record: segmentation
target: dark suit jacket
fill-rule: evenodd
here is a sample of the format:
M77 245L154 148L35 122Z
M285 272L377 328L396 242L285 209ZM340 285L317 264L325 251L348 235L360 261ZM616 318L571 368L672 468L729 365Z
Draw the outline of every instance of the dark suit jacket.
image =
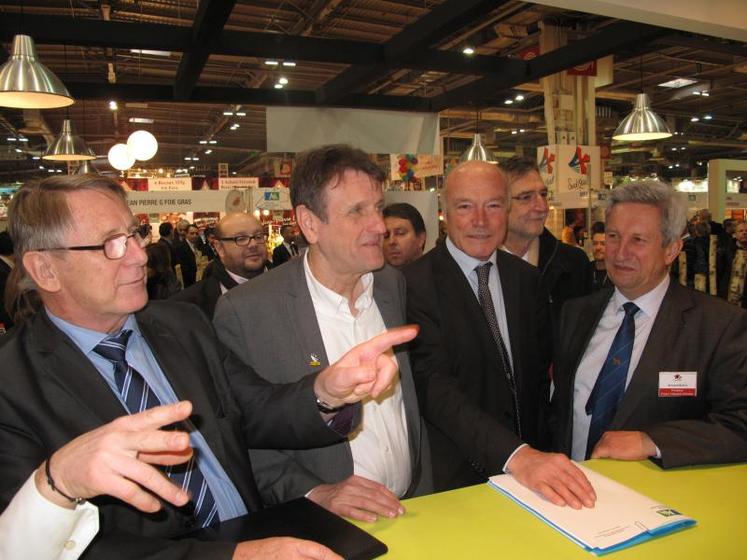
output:
M556 321L560 315L560 311L565 301L571 298L587 295L592 292L592 281L588 274L588 258L582 249L569 245L558 240L545 228L539 239L539 249L538 266L543 283L550 296L552 320Z
M339 441L340 436L326 427L317 410L312 388L313 378L293 385L277 387L268 384L224 352L216 341L209 322L188 305L161 301L152 303L135 317L155 356L179 398L192 400L194 408L193 419L251 512L261 507L247 452L247 447L324 445ZM0 393L0 509L4 509L14 494L43 460L72 439L124 414L124 409L100 374L73 342L50 322L45 312L40 311L30 322L22 325L0 349L0 361L3 365ZM230 558L235 544L206 544L191 540L171 541L189 529L190 519L182 510L166 504L158 514L144 514L113 498L101 497L93 500L100 508L101 530L82 558L154 558L162 559L203 558L207 559Z
M322 370L329 364L305 275L303 258L293 260L227 292L218 302L214 320L219 339L244 362L269 380L278 383L288 383ZM320 484L340 482L353 474L353 462L349 442L345 440L335 445L305 450L252 450L251 455L258 486L264 499L272 504L301 496ZM396 353L399 369L412 468L412 480L407 496L432 492L430 459L406 351L400 347ZM374 273L373 295L386 327L404 325L404 282L400 272L387 266ZM311 355L316 356L316 364L312 363Z
M197 265L195 255L186 240L175 244L176 264L181 264L182 277L185 289L195 283L196 279Z
M686 288L672 281L656 318L646 345L610 429L644 431L650 436L661 451L661 465L665 468L693 464L747 461L747 312L713 297ZM575 373L613 291L608 288L584 298L568 301L563 310L556 355L553 412L557 449L569 454L571 449L573 415L572 404ZM697 397L658 397L659 371L697 371Z
M478 483L499 472L510 455L522 442L514 433L513 404L508 382L499 367L498 350L477 298L464 274L443 243L406 268L408 322L420 324L420 332L410 352L421 411L428 424L434 468L434 486L437 491ZM505 252L498 251L497 260L509 329L508 334L519 393L522 430L525 442L537 445L540 439L540 417L547 402L548 370L550 343L547 299L536 268Z
M292 256L288 249L282 243L274 249L272 257L273 266L276 267L290 260Z
M158 241L159 244L165 245L168 249L170 256L171 260L171 264L172 270L178 263L178 258L176 252L176 244L180 242L174 240L173 242L169 241L162 237Z
M14 324L10 316L5 309L4 294L7 281L12 269L9 265L0 259L0 323L3 324L7 332Z

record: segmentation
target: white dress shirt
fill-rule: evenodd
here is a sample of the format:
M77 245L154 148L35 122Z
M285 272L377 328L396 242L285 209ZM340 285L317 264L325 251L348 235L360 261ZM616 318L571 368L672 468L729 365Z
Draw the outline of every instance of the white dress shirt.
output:
M61 507L49 501L40 494L36 487L34 480L35 472L31 476L16 494L0 517L0 559L19 559L23 558L45 560L49 559L74 560L80 556L99 530L98 508L89 502L84 502L71 509Z
M585 407L612 345L613 340L625 316L623 305L629 301L635 303L641 309L635 315L635 337L626 382L626 390L636 368L669 285L670 280L668 273L661 282L653 289L635 300L629 300L616 288L605 309L593 335L579 364L574 381L573 404L573 428L572 459L579 461L584 460L586 451L591 415L587 415Z
M237 285L240 285L248 281L248 279L242 276L236 274L227 269L226 270L227 274L234 280L237 282ZM221 294L225 294L230 288L225 287L221 282L220 284Z
M401 386L398 374L391 387L376 399L368 397L362 401L362 420L358 428L348 436L356 475L381 483L398 496L403 496L409 487L411 480L411 462L405 413ZM353 347L385 331L386 327L373 297L373 273L366 273L360 280L364 289L355 302L356 315L352 315L346 298L322 285L314 276L308 264L308 256L304 254L304 267L306 279L329 363L335 362Z

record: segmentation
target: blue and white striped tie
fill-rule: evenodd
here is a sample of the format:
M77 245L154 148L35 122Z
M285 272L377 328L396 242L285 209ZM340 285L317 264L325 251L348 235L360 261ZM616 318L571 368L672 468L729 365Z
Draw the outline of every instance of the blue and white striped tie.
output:
M160 401L139 372L128 364L125 358L126 346L132 330L123 330L119 335L107 337L94 348L95 352L113 364L116 385L129 413L134 414L159 405ZM192 497L190 503L193 507L195 520L200 527L206 527L218 520L217 505L210 489L201 471L194 455L185 465L168 466L164 469L165 473L174 483L190 493Z

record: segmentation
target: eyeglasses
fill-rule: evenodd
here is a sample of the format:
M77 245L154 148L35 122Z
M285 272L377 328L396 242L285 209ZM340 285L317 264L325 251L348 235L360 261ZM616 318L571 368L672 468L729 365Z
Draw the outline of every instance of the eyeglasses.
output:
M530 204L535 198L535 197L539 197L544 200L547 200L549 194L547 190L540 191L530 191L524 192L516 196L512 196L511 199L522 205L526 204Z
M106 239L103 244L99 245L78 246L42 249L38 249L38 251L97 251L102 250L106 258L112 260L119 260L125 256L127 249L127 243L130 238L133 238L140 248L144 248L148 243L137 231L129 234L122 233L112 236Z
M215 239L222 241L232 241L238 246L248 246L253 239L257 244L262 243L266 240L266 235L260 232L253 235L242 235L231 237L219 237Z

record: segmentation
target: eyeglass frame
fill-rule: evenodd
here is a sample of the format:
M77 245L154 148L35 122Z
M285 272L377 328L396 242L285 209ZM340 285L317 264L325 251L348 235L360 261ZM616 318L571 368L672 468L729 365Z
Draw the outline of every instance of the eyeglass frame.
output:
M257 244L266 242L267 236L265 233L261 232L254 235L241 235L230 237L216 237L215 239L219 241L233 241L236 246L241 247L249 246L253 239ZM239 239L248 239L247 243L239 243Z
M116 234L105 239L103 243L99 245L88 245L65 247L35 249L42 252L53 251L102 251L105 257L110 260L120 260L126 256L127 252L127 243L130 238L135 238L142 250L147 244L147 240L140 235L138 231L134 231L131 233L122 233ZM108 255L106 248L108 243L123 238L122 248L122 255L115 257Z
M527 191L515 196L510 196L511 200L515 201L521 205L525 205L529 204L534 201L536 197L539 197L546 201L548 200L549 196L549 190L547 189L537 191L535 190L531 191Z

